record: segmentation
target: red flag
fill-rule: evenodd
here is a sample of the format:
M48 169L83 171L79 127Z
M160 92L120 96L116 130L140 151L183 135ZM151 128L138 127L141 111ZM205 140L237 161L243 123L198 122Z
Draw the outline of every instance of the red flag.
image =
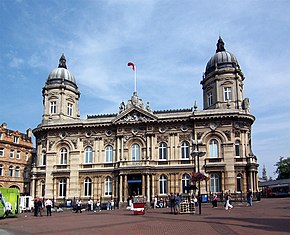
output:
M132 70L135 71L135 64L132 62L128 62L128 66L132 66Z

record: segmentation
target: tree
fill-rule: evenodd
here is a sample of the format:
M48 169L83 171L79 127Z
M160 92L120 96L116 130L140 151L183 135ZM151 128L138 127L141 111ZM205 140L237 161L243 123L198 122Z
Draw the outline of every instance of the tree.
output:
M275 165L277 168L275 172L273 173L278 174L277 180L278 179L286 179L290 178L290 157L289 157L285 159L282 157L280 157L280 159Z
M262 175L262 179L267 181L268 180L266 170L265 164L263 167Z

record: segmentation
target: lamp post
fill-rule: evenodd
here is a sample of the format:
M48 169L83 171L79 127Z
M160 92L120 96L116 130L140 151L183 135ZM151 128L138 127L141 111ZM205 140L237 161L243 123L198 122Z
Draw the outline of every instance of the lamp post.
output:
M199 174L200 172L199 158L204 156L207 153L204 151L199 151L199 145L201 145L201 140L195 141L197 140L193 140L193 145L197 146L196 147L191 154L191 155L193 158L197 158L197 170ZM199 211L199 215L201 215L201 203L200 186L200 179L198 179L198 201Z

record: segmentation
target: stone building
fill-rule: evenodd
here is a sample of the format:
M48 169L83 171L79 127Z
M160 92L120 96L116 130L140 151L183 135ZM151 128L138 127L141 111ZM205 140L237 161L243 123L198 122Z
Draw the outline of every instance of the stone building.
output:
M126 204L128 196L141 195L146 196L148 203L156 194L160 197L165 197L170 193L190 193L191 173L199 171L208 175L209 181L201 181L201 193L224 192L229 190L233 192L244 192L248 189L257 190L257 179L258 167L257 160L251 149L251 127L255 118L250 112L249 98L243 98L243 85L244 77L237 60L233 54L225 50L223 40L219 38L216 52L207 63L205 72L201 82L203 93L203 109L199 111L196 105L192 108L176 110L151 111L148 101L145 105L135 91L127 103L122 102L115 114L108 114L89 116L85 119L81 119L78 106L80 95L76 81L72 73L67 69L65 56L61 56L58 68L54 69L49 75L42 92L44 109L42 123L32 131L36 138L37 158L33 169L32 190L34 196L43 196L52 198L57 202L79 198L85 200L91 198L106 201L112 198L121 204ZM193 151L205 152L205 156L193 159Z
M32 133L31 128L27 130L26 134L22 133L13 130L7 129L7 124L3 123L0 127L0 187L17 188L22 195L30 195L30 179L33 149L32 138Z

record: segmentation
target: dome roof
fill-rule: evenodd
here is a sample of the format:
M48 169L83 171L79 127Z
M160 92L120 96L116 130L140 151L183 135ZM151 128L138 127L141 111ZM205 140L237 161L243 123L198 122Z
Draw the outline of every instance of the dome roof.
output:
M216 52L211 58L208 62L206 68L205 75L206 75L213 71L217 68L218 69L230 67L228 68L234 68L238 66L239 68L239 66L238 62L235 56L231 53L225 50L224 45L224 43L221 37L220 36L217 44L217 48Z
M75 80L74 76L67 68L66 64L66 60L64 55L63 53L59 61L59 65L58 68L56 68L50 73L46 82L46 84L64 84L72 86L75 88L77 88L76 80Z

